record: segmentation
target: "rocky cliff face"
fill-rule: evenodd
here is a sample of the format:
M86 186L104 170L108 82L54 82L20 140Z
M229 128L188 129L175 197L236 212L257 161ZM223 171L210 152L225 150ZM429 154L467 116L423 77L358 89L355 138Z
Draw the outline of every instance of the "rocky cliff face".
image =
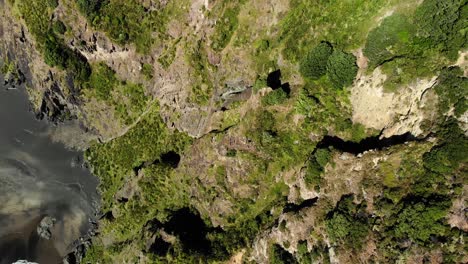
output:
M75 144L87 149L87 161L102 182L103 208L100 230L84 261L148 263L160 261L226 261L236 263L249 260L260 263L321 262L342 263L375 261L388 262L399 260L418 263L427 258L436 263L451 257L455 262L466 260L466 254L455 254L453 249L463 246L466 218L460 215L466 187L466 106L467 86L466 36L463 32L466 4L456 0L442 6L436 1L362 1L315 3L304 1L206 1L70 1L31 1L36 9L42 8L46 16L28 13L24 0L1 2L2 22L0 50L4 68L18 76L25 76L32 107L39 117L57 121L76 119L82 125L71 127L83 130ZM65 51L57 54L81 58L90 70L83 80L77 78L79 69L70 61L50 67L50 38ZM178 216L191 212L187 217L200 220L193 234L177 225ZM29 21L45 22L40 34ZM430 220L413 224L414 213ZM420 237L410 230L430 230ZM443 217L450 212L451 230ZM429 16L434 8L446 11ZM329 49L319 49L321 43L328 43ZM449 19L454 27L442 27ZM63 133L54 137L67 141ZM40 39L44 31L49 40ZM438 45L430 42L440 38ZM395 219L401 213L405 219Z

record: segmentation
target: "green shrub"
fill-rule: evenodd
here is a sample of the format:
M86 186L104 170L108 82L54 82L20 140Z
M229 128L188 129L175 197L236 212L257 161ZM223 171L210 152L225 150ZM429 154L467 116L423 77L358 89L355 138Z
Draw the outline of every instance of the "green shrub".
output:
M439 76L438 83L435 87L435 90L438 96L439 102L439 112L443 114L447 113L453 106L455 116L459 117L465 113L468 109L468 103L466 99L468 96L468 78L463 76L463 71L458 67L451 67L443 70Z
M399 14L394 14L384 19L380 25L369 33L364 50L363 49L364 54L368 57L371 67L377 66L397 56L400 56L407 51L405 49L414 34L414 30L413 25L406 16Z
M327 232L332 242L340 244L347 248L356 250L361 248L364 239L370 231L367 222L367 216L363 206L354 204L353 200L353 196L346 196L341 199L334 210L329 215L331 216L325 220Z
M323 168L327 165L331 158L331 151L328 149L318 148L320 149L317 149L314 155L314 157L318 164Z
M72 50L67 47L65 50L67 54L67 60L65 66L67 72L71 74L74 78L75 84L80 85L84 85L84 83L88 81L91 74L91 67L88 62L86 58L77 51Z
M102 100L106 100L111 97L111 92L116 85L118 81L115 76L115 72L103 62L101 62L94 67L88 83L86 85L87 88L95 91L97 98Z
M395 234L396 238L404 239L408 238L419 244L432 244L430 237L441 237L448 233L449 227L443 222L446 216L451 204L450 200L446 200L446 201L423 203L422 202L409 204L398 214L397 221L395 228Z
M219 51L225 48L229 43L235 30L237 29L238 23L238 19L237 17L239 13L240 9L240 4L235 4L235 6L226 8L223 14L216 23L214 35L211 37L212 43L212 49Z
M283 89L279 88L279 89L274 90L262 98L262 105L267 106L275 105L284 103L289 97L288 95Z
M458 168L460 165L468 160L468 139L460 128L455 120L451 119L445 124L440 133L441 140L440 144L434 147L428 152L423 155L424 166L430 171L441 174L446 174Z
M106 0L76 0L76 2L80 11L92 22L94 19L99 13L101 6L105 5L109 2Z
M46 0L48 6L55 9L58 5L58 3L59 5L58 0Z
M356 59L354 55L340 51L334 51L329 58L327 65L327 73L328 77L336 89L341 89L348 86L352 84L357 74L358 68L356 64Z
M153 77L153 73L154 69L152 65L147 63L144 63L142 67L141 73L144 75L147 80L151 80Z
M152 31L159 27L163 31L165 27L160 24L159 10L147 11L139 1L135 0L125 0L127 1L117 0L104 1L96 0L77 0L79 9L87 18L89 22L100 30L106 32L109 37L118 44L123 45L130 43L135 43L138 52L148 52L153 42Z
M52 28L54 32L55 33L59 35L63 35L66 31L67 29L65 25L62 21L58 20L54 22Z
M331 158L331 151L328 149L324 149L320 148L316 149L314 153L310 159L307 164L306 171L304 178L305 182L309 188L317 188L323 180L321 176L324 171L325 167Z
M280 246L281 245L273 244L270 250L269 259L269 263L274 264L291 264L298 263L297 261L292 254L287 251Z
M333 51L332 45L328 42L321 42L321 43L308 52L306 56L301 59L300 66L300 72L304 77L309 78L313 80L318 79L326 74L328 57L329 58Z
M44 48L43 52L45 63L49 65L50 66L54 67L56 66L62 69L66 68L66 63L68 59L65 47L61 44L60 44L56 38L48 38L44 44Z

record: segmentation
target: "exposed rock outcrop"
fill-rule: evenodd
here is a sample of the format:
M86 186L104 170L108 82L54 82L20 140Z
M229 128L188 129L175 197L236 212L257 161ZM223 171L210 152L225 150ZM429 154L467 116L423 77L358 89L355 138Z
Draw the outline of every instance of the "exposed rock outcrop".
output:
M56 219L52 217L48 216L45 216L40 222L37 228L37 232L40 237L47 240L51 239L52 235L51 229L52 229L56 221Z

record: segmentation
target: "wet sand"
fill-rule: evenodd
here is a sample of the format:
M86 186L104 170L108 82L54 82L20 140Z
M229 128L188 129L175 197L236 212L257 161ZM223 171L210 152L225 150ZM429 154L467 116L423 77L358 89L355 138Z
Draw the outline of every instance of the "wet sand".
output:
M20 259L41 263L62 263L62 257L71 251L73 242L88 232L91 226L88 221L95 220L96 206L99 197L96 191L98 180L85 169L76 165L76 160L82 153L66 149L62 144L52 142L48 133L50 125L44 121L37 121L29 110L29 105L24 89L8 90L3 86L3 80L0 84L0 264L13 262ZM37 226L44 216L50 216L57 220L55 224L50 230L52 235L49 240L40 237L37 232Z
M8 234L3 236L0 242L0 264L10 264L18 260L24 259L33 260L38 263L61 263L62 257L55 247L53 240L47 240L39 237L36 230L37 226L41 220L41 217L37 217L24 224L19 225ZM22 216L17 218L19 221L23 220Z

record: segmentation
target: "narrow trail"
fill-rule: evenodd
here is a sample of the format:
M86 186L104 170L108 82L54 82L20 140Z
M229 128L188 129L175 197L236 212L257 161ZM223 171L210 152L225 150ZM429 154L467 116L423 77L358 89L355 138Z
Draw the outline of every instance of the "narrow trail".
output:
M124 128L116 135L112 137L104 139L100 138L99 141L102 143L107 143L115 139L119 138L123 136L130 130L136 126L141 120L144 116L150 112L154 106L154 103L158 100L154 98L153 98L146 109L141 113L133 123L129 125Z

